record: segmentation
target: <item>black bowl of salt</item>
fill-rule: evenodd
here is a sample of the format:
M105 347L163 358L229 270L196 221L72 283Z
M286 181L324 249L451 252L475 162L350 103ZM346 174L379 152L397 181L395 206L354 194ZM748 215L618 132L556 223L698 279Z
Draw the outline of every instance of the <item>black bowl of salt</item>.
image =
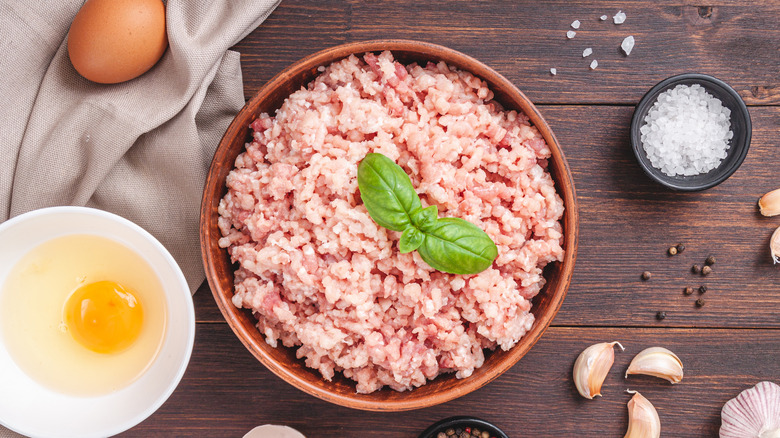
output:
M744 161L750 145L752 126L748 109L738 93L726 83L709 75L689 73L670 77L658 83L645 94L636 107L631 123L630 138L632 148L640 166L651 179L671 189L679 191L700 191L716 186L732 175Z

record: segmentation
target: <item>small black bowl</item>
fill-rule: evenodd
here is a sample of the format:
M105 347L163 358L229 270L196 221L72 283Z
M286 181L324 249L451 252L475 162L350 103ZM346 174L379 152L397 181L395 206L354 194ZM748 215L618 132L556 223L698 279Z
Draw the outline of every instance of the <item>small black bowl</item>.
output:
M507 434L493 424L475 417L461 416L454 416L437 422L429 427L419 435L419 438L436 438L440 432L445 432L451 428L455 429L476 428L480 430L489 432L491 437L500 438L509 438Z
M751 119L745 103L734 89L724 82L714 77L702 74L689 73L670 77L658 83L645 94L636 107L631 123L630 136L631 145L639 164L649 177L659 183L674 190L683 191L698 191L710 188L724 181L736 171L745 159L750 144L752 129ZM724 106L730 109L731 113L730 119L733 135L726 157L718 167L706 173L689 176L668 176L651 164L641 143L640 127L644 125L645 117L661 93L681 84L686 85L699 84L709 93L721 100Z

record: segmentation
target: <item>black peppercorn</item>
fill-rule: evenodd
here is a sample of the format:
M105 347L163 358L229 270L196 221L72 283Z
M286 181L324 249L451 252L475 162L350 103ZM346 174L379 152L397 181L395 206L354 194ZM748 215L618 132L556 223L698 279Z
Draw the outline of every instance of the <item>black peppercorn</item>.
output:
M704 277L705 276L711 273L712 271L711 267L709 266L704 266L701 271L701 273Z
M702 294L706 293L707 291L708 290L706 285L701 285L699 288L699 293Z
M652 275L651 272L647 271L644 271L641 275L642 280L644 280L646 281L650 279Z
M706 266L707 265L711 265L715 264L716 260L714 256L710 255L710 257L709 255L705 261Z
M682 253L685 249L685 248L684 244L680 243L679 242L676 246L677 251L678 253Z
M656 314L656 318L659 320L661 320L665 319L666 315L666 312L664 311L660 311Z
M696 302L696 306L699 307L703 307L705 304L705 300L703 298L699 298Z
M690 295L693 294L694 291L692 287L687 287L683 289L683 293L686 295Z
M700 266L696 264L694 264L691 269L691 271L695 274L699 274L701 270Z
M668 249L668 253L671 257L672 256L676 255L678 251L676 247L673 246Z

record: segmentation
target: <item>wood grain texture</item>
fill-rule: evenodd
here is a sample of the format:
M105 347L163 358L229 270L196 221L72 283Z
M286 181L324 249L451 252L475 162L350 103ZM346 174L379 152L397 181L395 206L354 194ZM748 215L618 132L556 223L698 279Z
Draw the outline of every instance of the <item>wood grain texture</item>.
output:
M778 134L780 123L780 3L770 0L701 1L697 0L583 1L429 1L365 2L357 0L285 0L264 24L234 48L241 52L247 99L273 76L300 58L341 43L378 38L410 38L441 44L473 56L507 77L533 100L557 136L569 163L577 190L580 218L579 255L568 295L551 328L519 363L492 383L464 397L431 408L399 413L363 412L340 407L307 395L274 376L247 351L225 322L205 284L194 296L198 326L193 360L179 388L155 415L123 435L129 437L184 436L213 437L239 436L260 423L290 424L311 437L414 437L432 422L457 414L475 415L494 422L514 437L622 436L627 423L625 388L640 390L658 409L662 423L662 437L717 437L720 409L726 401L761 380L780 380L780 268L772 266L767 250L769 237L780 219L759 216L755 202L764 192L780 187ZM629 149L628 132L633 106L652 85L664 78L684 72L708 73L730 83L748 103L753 123L752 147L742 167L725 183L701 193L673 193L655 184L642 173ZM578 352L594 342L623 341L628 351L616 354L616 362L605 383L602 399L589 401L579 398L569 376ZM647 377L621 378L634 353L651 346L664 346L677 353L685 364L685 378L679 386ZM691 274L689 268L711 254L717 258L713 274L705 278ZM699 295L683 296L682 287L708 285L703 309L693 304ZM637 45L629 58L620 53L619 44L626 35L635 35ZM583 22L574 40L566 40L565 34L574 18ZM681 241L687 249L676 257L667 257L665 249ZM621 8L628 14L625 24L613 25L610 17ZM639 279L644 269L654 273L650 282ZM601 65L593 72L586 67L594 57ZM583 48L592 47L595 55L582 59ZM664 321L655 320L656 311L667 311ZM608 23L597 21L602 13L610 16ZM558 76L549 75L549 67L557 67Z
M237 340L226 324L199 324L193 360L180 386L167 402L150 418L122 436L129 437L169 436L238 437L256 425L270 423L291 425L309 437L378 437L413 438L435 420L458 414L473 415L494 422L512 437L587 436L623 436L627 422L626 404L630 397L624 389L638 390L656 406L662 423L662 436L678 438L716 436L720 423L720 409L726 401L761 380L776 379L780 372L780 363L765 358L780 356L779 330L648 329L644 328L550 328L542 339L517 365L491 384L469 395L436 407L401 413L362 412L330 404L305 394L284 382L262 366ZM578 395L569 375L578 353L593 342L620 340L626 348L625 353L616 352L615 363L603 386L603 398L587 401ZM631 358L644 348L657 345L668 347L680 357L685 367L685 376L681 384L671 385L663 380L642 376L622 377Z
M236 47L242 54L246 95L250 96L275 74L294 61L323 48L344 42L383 38L417 39L447 46L478 58L519 86L535 103L608 103L635 104L652 85L669 76L687 72L711 74L727 82L741 94L749 105L780 104L780 86L777 81L780 64L780 30L776 24L780 11L780 3L771 0L755 1L729 1L710 4L705 1L638 1L632 2L602 1L543 2L439 0L422 2L411 0L389 2L285 0L266 22ZM620 42L630 34L636 38L636 47L627 58L620 50ZM583 22L574 39L568 40L565 33L576 18ZM627 15L627 21L619 26L612 23L612 15L622 9ZM584 60L581 53L585 47L593 47L594 54ZM591 72L588 67L592 59L599 60L599 67ZM553 77L549 72L550 67L558 68L558 75ZM610 17L605 23L598 19L603 13Z
M780 181L774 168L780 157L775 138L780 121L780 107L752 107L753 141L745 162L732 177L717 187L698 193L672 192L651 181L639 168L628 143L628 128L633 109L625 107L575 107L542 107L542 112L556 133L568 158L578 191L581 222L579 254L570 291L554 325L660 326L687 327L780 327L780 270L772 264L768 248L769 237L780 224L780 218L765 218L758 213L756 202L762 194L780 186ZM718 259L710 276L693 275L689 269L695 263L701 265L709 254ZM697 288L703 284L708 286L703 309L695 306L699 293L686 297L681 291L687 286ZM686 244L685 252L670 258L665 250L679 242ZM665 320L657 321L654 316L659 310L668 312ZM646 270L653 274L650 281L641 281L640 274Z

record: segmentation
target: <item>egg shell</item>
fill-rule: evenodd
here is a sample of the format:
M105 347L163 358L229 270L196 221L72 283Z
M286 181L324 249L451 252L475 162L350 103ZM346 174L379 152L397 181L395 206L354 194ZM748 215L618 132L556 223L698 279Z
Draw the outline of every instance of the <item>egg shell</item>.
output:
M108 84L123 82L138 77L154 66L164 53L168 44L165 25L165 7L161 0L87 0L74 18L68 37L68 53L74 68L84 77L94 82Z

